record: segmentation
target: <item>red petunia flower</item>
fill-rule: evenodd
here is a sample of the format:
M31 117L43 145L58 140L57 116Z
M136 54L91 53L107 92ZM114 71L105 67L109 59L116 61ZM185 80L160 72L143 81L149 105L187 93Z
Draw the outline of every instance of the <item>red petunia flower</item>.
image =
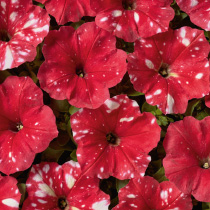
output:
M68 210L108 210L109 203L109 196L101 191L99 188L99 179L95 177L96 178L91 178L87 176L82 172L78 163L79 162L70 161L61 166L56 163L42 163L38 165L34 165L31 170L29 177L26 184L27 188L27 191L29 195L23 205L23 210L35 210L39 209L46 210L61 210L59 209Z
M205 38L203 32L196 29L192 29L188 27L183 27L174 31L170 30L162 34L153 36L152 38L137 40L135 43L135 49L134 53L128 55L128 71L131 80L136 90L145 93L147 102L152 105L157 105L162 112L167 114L172 113L184 113L186 109L188 101L193 98L199 98L204 96L209 93L209 62L207 59L210 48L209 44Z
M208 0L176 0L177 3L181 10L182 10L188 14L190 18L191 21L198 26L208 31L210 31L210 1Z
M167 178L175 184L182 192L187 193L191 193L197 200L206 202L210 202L210 185L209 181L210 177L210 146L210 135L209 131L210 127L210 117L207 117L200 121L190 116L184 118L184 120L170 124L165 138L163 144L166 152L166 156L163 162L164 167Z
M106 178L110 176L116 177L119 179L129 179L134 177L140 173L143 177L151 158L148 154L158 143L160 136L160 128L156 122L156 118L150 113L145 113L141 114L137 103L124 95L119 95L107 100L102 106L95 110L87 109L81 109L73 115L71 117L71 123L74 139L78 145L77 154L77 159L81 166L82 170L87 170L91 177L96 174L99 178Z
M193 206L190 195L187 195L178 190L176 186L172 182L166 181L159 183L153 178L148 176L146 176L141 179L134 179L130 180L128 185L119 191L119 204L112 210L118 210L116 209L125 210L132 210L136 209L141 210L151 210L155 209L168 210L191 210Z
M126 52L116 49L116 41L115 37L106 31L97 27L94 22L86 23L79 27L76 31L71 27L61 27L59 31L50 31L48 36L46 37L43 49L43 53L45 57L45 61L40 68L38 73L38 77L40 81L41 88L48 92L52 98L59 100L67 99L69 103L77 107L98 108L106 99L110 98L108 89L120 82L127 69L126 58L127 57Z
M3 173L8 174L27 169L33 162L35 154L41 152L47 148L51 140L56 137L58 133L55 121L55 117L51 109L43 104L43 96L42 92L29 77L23 77L9 76L0 87L0 161L0 169Z
M18 66L27 61L31 61L35 58L36 54L36 46L43 41L43 39L47 34L49 30L49 21L50 19L45 10L44 10L39 7L32 4L32 1L26 0L1 0L0 5L0 66L0 70L10 69Z
M90 4L92 9L96 12L96 24L100 27L106 30L111 32L118 37L123 39L127 42L131 42L135 41L138 37L148 37L158 33L164 32L168 30L170 20L172 20L174 16L174 12L170 5L172 2L172 0L136 0L90 0Z
M45 0L36 0L39 2L45 5L45 7L47 11L50 15L54 16L56 20L59 25L62 25L68 22L76 22L80 20L83 16L95 16L95 12L91 10L90 5L90 0Z
M4 177L0 175L0 209L3 210L18 210L19 208L19 203L21 196L21 195L18 189L17 185L17 181L15 178L7 176Z

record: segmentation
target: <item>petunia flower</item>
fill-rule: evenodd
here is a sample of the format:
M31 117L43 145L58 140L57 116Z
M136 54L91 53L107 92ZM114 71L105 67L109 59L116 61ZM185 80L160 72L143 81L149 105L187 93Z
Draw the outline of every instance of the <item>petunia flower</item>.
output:
M192 203L190 195L187 195L181 192L172 182L166 181L159 183L153 178L148 176L146 176L140 179L134 179L130 180L128 185L123 188L119 190L119 204L112 210L118 210L116 209L125 210L136 210L134 209L143 210L152 210L156 209L167 210L192 210Z
M33 5L31 0L1 0L0 3L0 65L0 70L10 69L18 66L27 61L31 61L35 58L36 54L36 46L43 41L49 30L49 21L50 19L45 10Z
M0 87L0 161L0 171L6 174L10 174L27 169L33 162L35 154L41 152L47 148L51 140L56 137L58 133L55 121L55 117L51 109L43 104L43 96L42 92L34 83L30 77L23 77L9 76Z
M160 128L156 122L156 118L150 113L145 113L141 114L137 102L130 100L126 95L119 95L105 101L103 105L97 109L92 110L90 109L81 109L71 116L71 125L75 142L78 144L77 155L78 162L80 163L82 170L88 170L88 174L92 176L96 175L100 178L106 178L110 176L116 177L119 179L128 179L133 178L140 173L143 177L151 158L148 154L154 147L156 147L160 137Z
M0 175L0 209L3 210L18 210L19 208L19 203L21 196L21 195L18 189L17 185L17 181L15 178L7 176L4 176L4 177Z
M202 31L188 27L183 27L174 31L172 30L152 37L147 39L143 39L135 41L135 49L134 53L128 55L128 71L132 83L137 91L145 93L147 102L152 105L157 105L160 110L165 114L174 113L184 113L186 109L188 101L193 98L200 98L209 93L209 62L207 58L210 48L208 41L205 38L203 31Z
M109 203L110 203L108 195L102 192L99 188L99 179L95 177L96 178L91 178L81 171L80 165L76 162L70 161L62 165L62 166L52 162L51 163L43 162L41 164L35 165L32 168L28 179L26 183L28 195L28 197L23 204L23 210L85 210L108 210Z
M181 10L185 12L189 15L191 21L198 26L204 29L205 30L210 31L210 1L208 0L176 0L177 3Z
M141 37L148 37L158 33L164 32L168 30L169 22L174 18L174 12L170 5L172 2L172 0L118 0L90 0L90 4L92 9L96 12L96 17L95 21L98 26L106 30L111 32L118 37L123 39L127 42L132 42Z
M52 98L59 100L67 99L69 103L77 107L98 108L106 99L110 98L108 89L120 82L127 69L126 58L127 57L126 52L116 49L116 38L108 32L97 27L93 21L89 23L86 23L79 27L76 31L71 27L61 27L59 31L50 31L44 42L43 52L45 59L45 61L40 68L38 73L38 77L40 81L41 88L48 92Z
M90 0L45 0L37 0L37 2L44 4L47 11L50 15L54 16L56 20L59 25L62 25L68 22L76 22L80 20L83 16L95 16L95 12L91 10L90 5Z
M190 116L184 118L184 120L180 121L170 124L165 138L163 144L166 152L166 156L163 161L164 166L166 175L169 180L175 183L175 184L182 192L187 193L191 193L197 200L206 202L210 202L210 182L209 184L210 174L210 135L209 131L210 127L210 117L207 117L200 121Z

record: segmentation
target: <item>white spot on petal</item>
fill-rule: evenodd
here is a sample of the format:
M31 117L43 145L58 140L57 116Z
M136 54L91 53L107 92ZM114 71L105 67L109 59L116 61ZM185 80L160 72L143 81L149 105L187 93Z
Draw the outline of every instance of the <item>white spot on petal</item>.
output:
M128 194L127 197L130 198L134 198L137 197L133 194Z
M125 122L123 121L129 122L133 120L134 118L135 117L131 117L127 118L122 118L121 117L120 122Z
M99 20L102 22L104 22L108 20L108 17L104 17Z
M137 24L139 21L139 17L138 13L134 12L134 19Z
M186 31L185 28L181 28L180 35L183 39L186 35Z
M191 0L191 7L195 7L198 3L198 1L196 0Z
M118 24L116 28L117 31L119 31L123 28Z
M166 190L162 190L160 193L160 195L161 199L166 200L168 197L168 191Z
M201 79L203 77L203 73L199 73L194 77L197 79Z
M11 68L13 62L13 58L12 53L9 46L7 46L6 49L5 59L5 63L3 69L7 69Z
M1 2L1 6L2 6L5 11L6 9L6 2Z
M40 184L38 185L40 190L44 193L50 196L56 197L56 195L54 191L46 184Z
M11 207L15 208L13 207L19 208L19 204L16 200L11 198L6 198L8 199L4 199L3 198L2 203L7 206Z
M122 16L122 11L120 10L114 10L112 13L113 17L117 17Z
M163 90L159 89L155 91L154 94L155 95L159 95L162 91Z
M50 168L49 164L47 164L43 167L43 171L46 173L48 173L48 172Z
M47 31L48 33L49 29L49 25L45 25L45 26L38 28L34 28L33 30L34 32L38 32Z
M66 174L65 176L65 180L68 187L70 189L73 187L76 180L75 181L74 177L69 174Z
M167 96L167 106L168 106L166 110L167 113L173 113L173 109L174 101L173 97L169 94Z
M155 118L151 120L151 124L154 124L156 120Z
M189 46L190 43L189 39L184 38L182 41L182 42L185 46Z
M120 104L116 102L109 99L108 98L105 102L105 105L110 109L106 111L109 113L114 110L118 108L119 108Z
M108 200L104 200L97 202L93 203L92 208L94 210L107 210L109 205L107 201Z
M146 66L150 69L154 69L154 64L152 63L153 62L147 59L145 59Z
M10 19L13 23L14 22L17 16L17 13L16 12L12 12L10 15Z

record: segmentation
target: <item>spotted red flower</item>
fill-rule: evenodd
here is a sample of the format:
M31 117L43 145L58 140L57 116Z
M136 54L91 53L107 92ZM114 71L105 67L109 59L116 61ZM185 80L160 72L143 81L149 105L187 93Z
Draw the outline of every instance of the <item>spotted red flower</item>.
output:
M18 189L17 185L17 181L15 178L7 176L4 177L0 175L0 209L3 210L18 210L19 208L19 203L21 196L21 195Z
M3 173L8 174L27 169L32 164L35 154L41 152L47 148L51 140L57 136L57 130L55 122L55 118L51 109L43 104L43 96L42 92L29 77L23 77L9 76L0 87L0 161L0 169Z
M119 82L120 82L127 69L126 58L126 52L116 49L115 45L116 41L115 37L108 32L97 27L94 22L90 23L85 23L75 31L72 27L61 27L59 31L50 31L48 36L46 37L43 52L46 61L42 65L39 70L38 75L41 87L52 96L50 97L60 100L67 99L69 103L77 107L98 108L105 100L110 98L108 88L114 86Z
M148 37L158 33L167 31L169 24L170 20L172 20L174 16L174 12L170 5L172 2L172 0L161 0L163 1L156 0L150 1L152 0L90 0L90 4L92 9L96 12L96 24L100 27L106 30L111 32L118 37L123 39L128 42L132 42L141 37Z
M114 209L114 210L118 209L123 210L132 210L136 209L141 210L151 210L155 209L168 210L180 210L178 209L191 210L192 208L192 203L190 195L186 195L179 190L177 188L172 182L166 181L159 183L153 178L148 176L146 176L141 179L134 179L130 180L128 185L119 191L119 204Z
M164 167L167 178L175 184L182 192L187 193L191 193L197 200L201 201L210 202L210 186L209 182L210 176L210 146L210 136L209 132L210 126L210 117L207 117L200 121L190 116L191 117L185 117L184 120L170 124L165 138L163 144L166 152L166 156L163 162Z
M36 0L39 2L45 5L45 7L48 13L55 17L56 20L58 24L62 25L66 23L67 22L76 22L80 20L83 16L95 16L95 12L91 10L90 5L90 0L45 0Z
M59 209L68 210L108 210L109 202L109 196L102 192L99 188L99 179L95 177L96 178L91 178L87 176L82 172L78 163L73 161L70 161L61 166L56 163L42 163L38 165L34 165L31 170L29 177L26 184L27 188L28 195L29 195L23 205L23 210L34 210L38 209L47 210L61 210Z
M174 31L170 30L162 34L153 36L152 38L137 40L135 43L135 49L134 53L128 55L128 72L135 89L141 92L145 93L147 102L152 105L157 105L162 112L167 114L170 113L184 113L186 109L188 101L193 98L199 98L204 96L209 93L209 62L207 59L210 48L209 44L205 38L203 31L186 27Z
M18 66L27 61L31 61L35 58L36 54L36 46L41 43L43 39L47 34L49 30L49 21L50 19L45 10L44 10L37 6L32 5L32 1L26 0L1 0L0 5L0 53L0 70L10 69Z
M189 16L191 21L195 24L204 29L208 31L210 31L210 1L208 0L176 0L177 4L179 5L180 9L187 13Z
M160 128L156 122L155 117L150 113L145 113L141 114L137 103L124 95L118 95L106 101L102 106L95 110L87 109L81 109L73 115L71 117L71 123L74 139L78 145L77 153L77 157L82 169L83 170L87 170L91 177L96 174L99 178L105 178L112 176L122 179L128 179L140 174L143 176L146 169L151 159L148 153L156 146L160 136Z

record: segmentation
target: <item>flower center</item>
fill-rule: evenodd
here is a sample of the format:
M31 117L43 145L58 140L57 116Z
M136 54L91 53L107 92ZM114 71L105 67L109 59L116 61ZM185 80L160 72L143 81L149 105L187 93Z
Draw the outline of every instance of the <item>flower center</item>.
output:
M77 68L76 69L76 73L79 77L83 78L85 75L83 68L79 67Z
M11 36L9 34L6 30L1 30L0 28L0 40L5 42L9 42L11 38Z
M19 132L23 127L23 125L21 124L19 124L16 126L18 130Z
M22 123L16 123L12 122L9 126L9 130L13 131L14 132L19 132L22 128L23 130L23 126Z
M106 139L109 144L113 146L118 146L120 142L120 139L114 134L110 132L110 134L109 132L106 136Z
M133 10L137 7L136 6L135 0L122 0L122 5L125 10Z
M65 198L61 197L63 198L59 198L58 201L58 205L59 209L60 209L64 210L68 204Z
M208 169L210 167L208 162L205 162L202 167L205 169Z
M165 78L168 77L169 74L168 69L169 65L165 63L162 63L162 64L158 72L161 76Z

